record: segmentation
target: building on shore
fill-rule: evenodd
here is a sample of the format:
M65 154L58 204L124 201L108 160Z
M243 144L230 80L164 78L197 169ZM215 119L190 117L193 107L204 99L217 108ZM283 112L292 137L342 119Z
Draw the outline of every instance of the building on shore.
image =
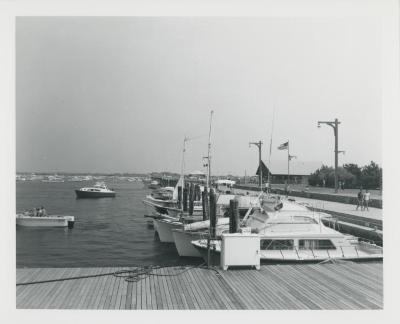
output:
M295 184L299 184L308 185L309 176L322 166L322 162L310 161L295 161L291 160L290 163L290 174L289 183ZM264 182L268 181L268 172L269 174L270 183L286 183L288 176L288 166L287 161L277 161L273 162L272 161L269 169L262 161L262 173ZM258 166L256 173L257 177L259 174L259 168Z

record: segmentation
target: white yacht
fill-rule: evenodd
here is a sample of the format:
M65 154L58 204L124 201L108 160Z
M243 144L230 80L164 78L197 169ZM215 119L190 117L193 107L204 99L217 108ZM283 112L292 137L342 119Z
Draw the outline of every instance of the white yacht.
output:
M321 220L327 214L308 211L279 211L275 213L260 213L254 216L250 216L244 225L253 233L257 233L260 241L260 259L264 261L281 262L283 261L288 262L321 261L329 259L344 259L359 260L382 259L383 255L382 247L370 243L360 242L355 237L343 234L328 227L324 226ZM204 239L191 242L198 250L202 255L204 259L207 255L207 240ZM221 252L221 240L214 240L211 244L214 251L218 254Z
M87 187L81 188L75 191L77 198L94 198L111 197L115 197L116 195L115 191L111 189L108 188L104 182L98 182L92 187Z
M216 232L218 237L224 232L229 231L229 217L222 217L222 216L226 216L229 208L229 201L234 198L239 200L239 210L243 220L248 219L250 215L254 222L257 214L261 212L261 205L263 210L271 212L275 212L275 208L280 202L280 198L271 196L260 198L262 196L246 196L224 195L220 195L217 201L217 213L220 217L217 220L217 227ZM177 251L180 256L191 257L201 256L199 253L190 242L208 237L209 221L203 221L190 224L180 228L175 227L171 228L172 234ZM306 207L291 201L283 201L280 210L285 210L308 211ZM162 230L168 230L168 227L164 225ZM243 214L240 210L246 210L246 214Z

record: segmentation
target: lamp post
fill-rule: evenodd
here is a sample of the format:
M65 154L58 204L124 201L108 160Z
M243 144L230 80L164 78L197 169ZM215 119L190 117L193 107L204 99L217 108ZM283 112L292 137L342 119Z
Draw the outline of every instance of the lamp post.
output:
M259 181L260 191L262 191L262 169L261 150L262 144L263 144L261 140L258 142L251 142L249 143L249 147L251 147L251 145L256 145L258 147L259 151Z
M333 122L329 121L318 121L318 128L322 127L319 125L324 124L326 124L332 127L334 132L335 140L335 173L334 171L335 177L335 193L339 192L338 191L338 154L340 153L344 153L344 151L339 151L338 148L338 128L340 123L338 119L336 118Z

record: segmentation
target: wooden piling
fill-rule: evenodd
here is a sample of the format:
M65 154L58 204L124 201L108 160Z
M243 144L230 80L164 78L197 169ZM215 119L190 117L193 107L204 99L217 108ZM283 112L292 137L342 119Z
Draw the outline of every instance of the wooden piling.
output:
M216 215L216 208L217 210L216 201L216 196L213 190L211 188L209 196L209 203L210 209L209 207L210 227L210 237L211 239L215 239L216 235L216 220L217 222Z
M179 208L180 208L184 207L182 205L182 187L180 186L178 186L178 204Z
M199 185L196 184L194 188L195 195L194 196L194 200L197 201L201 199L201 194Z
M188 208L188 190L186 186L185 187L184 189L183 187L183 211L186 212L187 212Z
M202 194L202 205L203 219L204 221L209 219L208 214L208 192L206 186L201 194Z
M230 201L230 207L229 218L230 216L229 223L229 232L232 233L237 233L239 228L239 216L238 201L239 200L233 199L231 200Z
M194 203L194 194L195 196L194 189L194 185L191 183L189 187L189 215L191 216L193 215Z

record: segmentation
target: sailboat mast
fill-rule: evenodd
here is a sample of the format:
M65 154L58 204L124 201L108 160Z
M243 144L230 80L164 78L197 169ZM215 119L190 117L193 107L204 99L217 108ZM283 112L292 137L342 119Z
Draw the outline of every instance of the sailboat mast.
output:
M183 143L182 159L181 170L182 186L181 195L181 199L183 205L183 190L185 186L184 175L185 156L186 146L187 137L185 136ZM182 208L183 210L183 207Z
M210 188L211 174L211 138L212 122L213 110L211 110L210 115L209 132L208 145L207 166L208 166L207 173L207 187Z
M270 185L270 174L271 162L272 148L273 134L274 126L275 110L275 106L274 106L272 119L272 123L270 139L269 157L268 166L268 172L267 181Z

